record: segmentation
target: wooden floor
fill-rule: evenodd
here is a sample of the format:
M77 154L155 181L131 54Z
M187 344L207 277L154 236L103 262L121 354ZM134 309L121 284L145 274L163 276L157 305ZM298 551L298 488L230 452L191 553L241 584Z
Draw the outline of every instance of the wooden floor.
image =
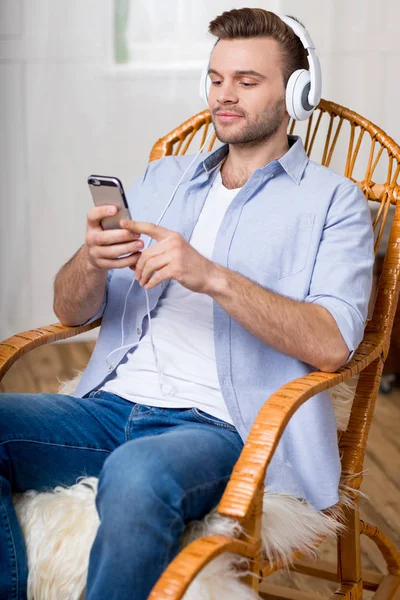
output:
M400 548L400 390L396 389L389 395L379 396L369 439L365 464L365 472L362 489L367 496L361 500L361 516L367 521L376 525L391 537L396 546ZM23 357L13 366L0 383L0 392L57 392L61 382L73 378L79 370L85 369L95 343L83 342L73 343L55 344L38 348ZM319 593L329 598L331 592L337 588L336 584L322 581L316 582L305 575L277 573L268 580L275 583L284 583L300 589ZM363 568L380 570L385 573L385 564L379 552L374 544L362 536ZM319 548L319 557L334 562L336 555L335 544L326 542ZM365 592L365 599L372 598L372 592Z

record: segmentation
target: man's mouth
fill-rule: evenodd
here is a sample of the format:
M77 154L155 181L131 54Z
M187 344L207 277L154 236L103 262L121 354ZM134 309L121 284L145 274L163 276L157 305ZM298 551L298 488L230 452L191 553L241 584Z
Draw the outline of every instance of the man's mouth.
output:
M217 118L222 122L232 122L244 117L241 117L243 116L236 113L235 113L227 111L221 111L216 113Z

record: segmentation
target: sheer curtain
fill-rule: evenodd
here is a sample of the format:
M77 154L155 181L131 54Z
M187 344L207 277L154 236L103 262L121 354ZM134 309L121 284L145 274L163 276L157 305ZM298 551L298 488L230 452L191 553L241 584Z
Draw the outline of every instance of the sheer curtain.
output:
M107 99L101 75L110 61L113 38L113 2L34 0L28 3L21 0L1 0L0 5L0 157L0 277L0 339L22 330L52 323L57 320L52 309L54 276L58 270L84 242L85 215L90 205L86 178L94 169L106 170L108 163L107 157L113 152L106 139ZM104 138L103 148L98 142Z

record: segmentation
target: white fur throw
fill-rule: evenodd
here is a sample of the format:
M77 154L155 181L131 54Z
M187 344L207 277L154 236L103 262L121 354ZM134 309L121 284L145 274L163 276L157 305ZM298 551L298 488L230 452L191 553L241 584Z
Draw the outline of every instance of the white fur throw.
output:
M29 572L28 587L28 600L80 600L84 599L90 548L94 540L99 523L95 502L98 479L93 477L82 478L70 488L57 487L50 493L31 491L14 495L14 504L27 546ZM335 507L327 514L318 511L306 502L289 495L264 491L262 533L263 552L267 559L280 558L288 562L293 553L297 551L314 556L315 540L321 536L335 536L342 526L337 519L340 515ZM240 578L244 574L237 567L247 562L240 557L227 553L213 560L194 580L184 596L184 600L259 600L259 596L241 582ZM181 547L200 537L213 534L238 537L242 532L238 523L231 519L218 515L214 509L201 521L190 523L181 539ZM354 391L345 394L342 406L337 388L334 405L340 409L340 423L347 423ZM59 393L72 394L80 374L74 380L67 382L60 388ZM342 502L348 498L343 488L341 495Z

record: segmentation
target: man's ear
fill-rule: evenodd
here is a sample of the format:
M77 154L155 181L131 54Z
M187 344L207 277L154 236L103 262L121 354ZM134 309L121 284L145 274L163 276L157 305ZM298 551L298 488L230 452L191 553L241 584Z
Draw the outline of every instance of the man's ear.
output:
M287 110L286 103L285 101L285 106L284 119L286 122L286 129L290 121L290 116Z

